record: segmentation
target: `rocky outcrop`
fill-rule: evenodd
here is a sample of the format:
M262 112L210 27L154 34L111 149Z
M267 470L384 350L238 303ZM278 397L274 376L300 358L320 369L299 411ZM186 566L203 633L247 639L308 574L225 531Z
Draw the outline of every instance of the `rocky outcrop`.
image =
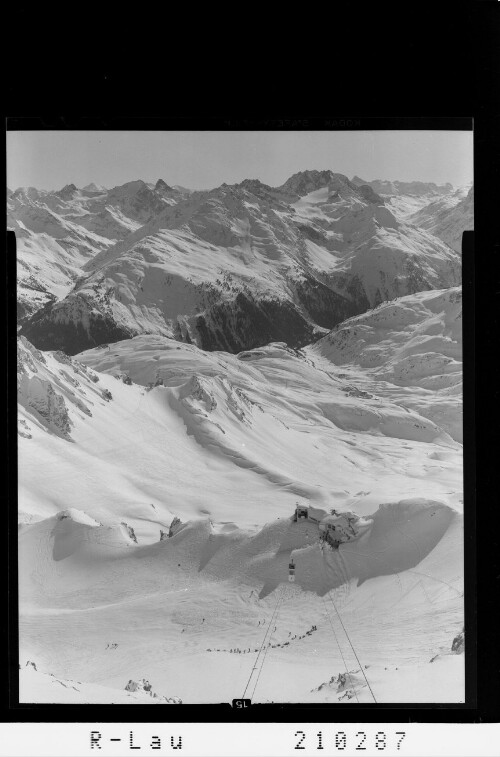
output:
M318 692L324 690L332 690L338 693L343 692L342 696L338 697L339 701L345 699L350 699L356 696L354 685L357 684L359 688L365 685L356 675L359 671L350 671L345 673L341 672L337 675L332 675L330 679L324 682L317 687L311 690L312 693Z
M43 353L32 345L23 335L18 340L17 363L17 384L19 409L26 413L26 418L19 417L19 435L31 438L30 432L34 426L70 441L73 422L83 414L91 418L94 401L112 401L111 392L103 385L98 374L82 363L71 358L63 352Z
M465 645L465 631L463 627L461 632L455 636L452 642L451 649L452 653L457 654L464 653Z
M132 541L137 544L139 542L138 541L133 528L126 523L126 522L122 521L121 524L125 529L128 535L131 540Z
M177 517L174 517L169 527L168 536L168 538L173 537L177 531L178 531L182 524L181 520ZM162 534L165 532L161 532ZM163 538L165 537L161 537L161 539Z
M174 696L172 697L160 696L152 690L152 686L147 679L141 679L137 681L130 679L126 685L124 690L131 692L137 692L147 694L153 698L169 704L182 704L182 700L178 697Z
M36 415L48 429L68 440L70 439L71 423L65 399L60 393L56 392L51 382L40 374L37 362L42 365L46 364L45 358L40 351L32 347L27 340L21 337L18 345L17 368L17 378L18 396L20 403Z
M72 425L69 416L67 407L64 398L55 392L51 384L47 381L41 380L35 377L29 381L30 385L28 389L29 395L28 405L34 410L45 420L48 426L55 430L62 436L69 439Z

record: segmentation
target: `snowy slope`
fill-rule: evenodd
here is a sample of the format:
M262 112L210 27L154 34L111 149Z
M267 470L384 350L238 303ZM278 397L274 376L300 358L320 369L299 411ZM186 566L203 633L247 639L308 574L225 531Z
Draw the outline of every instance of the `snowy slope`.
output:
M277 344L238 355L206 352L159 337L138 337L113 346L113 352L102 348L79 356L87 365L59 354L39 353L21 340L19 351L20 512L45 516L74 504L100 521L121 512L129 524L155 539L176 514L183 519L210 513L216 520L236 520L240 525L262 523L270 516L288 514L298 496L311 499L320 506L353 505L366 509L389 496L426 496L458 507L461 499L460 449L450 436L431 420L392 401L391 397L364 397L352 382L345 382L345 373L316 368L303 356ZM129 374L132 385L123 382L123 374ZM165 383L149 389L147 385Z
M362 379L313 350L295 351L280 343L236 354L204 351L160 336L141 336L69 358L60 353L40 353L21 337L19 341L20 640L21 660L35 660L39 676L23 674L23 701L68 701L122 702L127 681L150 680L154 691L190 702L227 701L242 694L256 664L260 671L264 638L268 646L262 674L249 680L254 701L372 701L365 674L378 701L462 701L463 657L449 652L463 620L462 590L461 448L438 425L404 406L412 398L368 393ZM317 527L289 522L297 501L358 512L370 526L359 539L334 551L319 544ZM443 293L423 293L407 300L411 318L393 312L391 351L398 358L409 335L407 323L424 322ZM364 666L361 672L338 620L337 609ZM175 516L182 520L173 537L161 540ZM289 555L296 563L296 584L287 583Z
M111 243L108 239L86 229L72 220L70 215L63 212L69 204L52 193L41 193L36 190L18 190L8 199L8 227L15 231L17 243L18 314L21 318L32 313L44 304L54 299L63 297L67 293L79 274L85 262L92 256Z
M152 696L142 688L135 691L125 690L121 691L115 688L57 677L50 673L40 672L33 661L28 660L24 666L20 665L19 684L19 694L21 702L76 704L90 704L98 702L104 704L166 704L181 703L179 699L175 697L158 696L155 692Z
M68 692L56 686L57 682L81 682L70 693L73 701L124 701L101 686L123 691L127 681L146 678L157 692L173 692L185 702L220 702L241 696L247 685L253 701L347 701L376 702L399 701L463 701L463 655L451 655L452 640L461 630L463 586L461 580L461 515L439 502L417 499L382 505L373 515L371 528L359 540L336 551L320 545L313 525L295 524L283 517L259 529L245 530L200 520L185 524L171 538L146 546L130 542L123 528L86 522L85 513L70 510L20 529L21 659L35 661L38 673L54 676L51 701L68 701ZM34 701L41 692L35 675L22 686L22 701ZM287 567L291 555L296 566L296 584L287 583ZM327 682L344 673L348 684L340 687ZM363 670L354 657L348 639L353 643ZM252 669L262 665L261 676L253 676ZM266 646L265 665L260 651ZM48 683L41 694L46 701Z
M451 289L417 293L389 302L341 324L327 336L308 349L308 353L321 361L318 365L339 366L366 391L386 396L436 422L458 441L462 441L462 295L460 286Z
M448 214L454 208L465 198L471 189L471 185L462 186L455 189L451 184L439 185L432 183L421 182L379 181L365 182L356 175L352 180L355 185L365 184L380 195L386 205L400 221L414 224L431 232L451 246L457 251L461 251L460 244L456 245L456 240L460 241L462 236L455 235L457 239L450 245L450 235L438 233ZM467 224L463 226L462 230L473 228L473 219L472 206L468 210L459 208L457 212L450 217L456 220L463 215L467 215Z
M417 212L410 216L409 221L413 224L425 229L441 239L457 251L461 251L462 233L466 230L474 230L474 190L472 186L464 197L460 191L448 198L443 198L427 205Z
M86 262L82 279L67 297L39 312L24 325L23 333L41 349L61 348L72 355L91 346L142 333L154 333L194 343L205 349L222 349L233 352L278 340L300 347L341 321L386 299L416 291L459 284L460 258L448 246L426 231L399 221L369 187L358 187L339 173L310 171L293 176L281 187L273 189L254 179L204 192L195 192L164 208L123 240Z

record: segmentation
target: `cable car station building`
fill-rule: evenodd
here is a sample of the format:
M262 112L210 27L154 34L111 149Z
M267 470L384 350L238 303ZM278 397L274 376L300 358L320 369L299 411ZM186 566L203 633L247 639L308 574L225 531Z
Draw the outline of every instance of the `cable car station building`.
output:
M367 521L351 511L348 511L339 513L332 509L329 515L325 510L305 505L301 505L297 504L295 512L292 517L292 521L297 523L307 521L317 526L319 531L319 537L328 543L334 548L338 549L340 544L351 541L359 536L370 527L372 521Z

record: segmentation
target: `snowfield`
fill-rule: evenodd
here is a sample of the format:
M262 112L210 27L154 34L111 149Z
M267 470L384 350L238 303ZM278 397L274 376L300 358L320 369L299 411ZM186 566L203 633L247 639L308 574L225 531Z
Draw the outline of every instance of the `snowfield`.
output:
M355 318L349 319L307 350L329 370L332 363L347 370L358 386L382 396L386 396L436 422L456 440L462 442L462 364L461 359L462 319L462 294L460 286L451 289L422 292L382 304L377 308Z

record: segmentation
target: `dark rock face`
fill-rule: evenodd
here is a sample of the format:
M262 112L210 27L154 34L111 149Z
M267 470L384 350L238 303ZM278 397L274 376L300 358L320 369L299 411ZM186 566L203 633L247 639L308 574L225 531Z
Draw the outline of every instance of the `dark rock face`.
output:
M461 632L454 638L452 642L451 651L456 654L464 653L465 638L464 627Z
M122 522L121 525L124 526L128 534L128 535L133 542L138 543L138 541L133 528L126 523L127 522Z
M155 191L162 193L163 192L170 192L172 191L172 187L171 187L162 179L158 179L158 180L155 186Z
M321 243L325 243L325 234L310 225L304 224L298 224L297 229L307 238L314 242Z
M67 322L55 321L51 316L52 304L48 303L45 307L38 311L28 320L22 326L20 333L39 349L44 350L61 350L69 355L73 355L96 346L114 342L129 338L134 335L131 331L118 325L110 315L102 312L92 312L89 316L89 325L87 329L80 321L67 320Z
M280 189L302 196L303 196L315 190L329 185L334 175L331 170L316 171L318 170L309 170L296 173L292 176L284 183ZM343 177L347 183L347 177Z
M305 278L295 283L295 291L300 304L307 312L313 321L320 327L331 329L345 319L360 313L364 307L364 297L360 299L362 303L361 310L357 300L352 300L337 293L324 284L312 278Z
M273 341L283 341L295 349L314 341L320 328L330 329L350 316L358 314L369 306L363 293L358 291L353 299L351 292L343 296L311 276L303 276L297 280L290 279L287 283L289 291L288 297L253 297L250 291L236 291L232 300L221 299L217 290L208 292L205 308L198 314L188 318L188 328L174 325L174 336L180 341L195 344L206 351L222 350L234 353L262 346ZM48 303L23 323L20 333L40 350L61 350L70 356L96 346L115 342L135 335L133 329L119 324L113 315L109 301L77 296L69 303L64 305Z
M194 322L198 337L197 342L199 347L206 350L223 350L236 353L242 350L262 346L273 341L283 341L298 348L313 340L314 325L308 322L288 300L264 299L257 301L241 291L232 303L222 303L214 305L210 310L198 316Z
M60 198L64 200L71 199L77 191L77 187L73 184L68 184L62 189L56 193Z
M368 185L365 184L358 187L358 192L362 195L364 199L371 203L379 205L384 205L385 203L383 199Z
M170 538L174 536L174 535L179 529L182 524L181 520L177 517L174 517L169 527L168 535L161 530L161 535L160 540L164 540L166 538Z
M24 302L20 299L18 299L17 304L17 318L18 324L22 324L24 320L30 316L34 312L33 308L30 303Z

